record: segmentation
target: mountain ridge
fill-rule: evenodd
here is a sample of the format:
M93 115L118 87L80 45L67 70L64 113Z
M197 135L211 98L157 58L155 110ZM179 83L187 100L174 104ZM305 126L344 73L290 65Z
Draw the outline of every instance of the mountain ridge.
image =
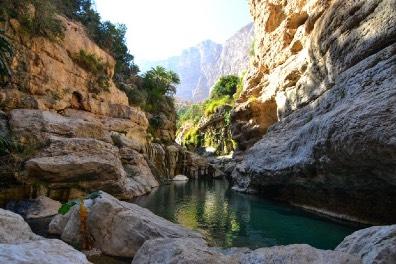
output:
M180 55L170 57L167 59L155 61L143 61L140 65L143 72L155 66L160 65L179 74L181 79L181 83L177 88L176 96L182 100L197 102L205 100L209 95L210 89L214 84L218 78L224 75L234 74L239 75L249 67L249 50L253 41L254 31L253 22L242 28L222 44L219 44L211 40L205 40L193 47L188 48L182 51Z

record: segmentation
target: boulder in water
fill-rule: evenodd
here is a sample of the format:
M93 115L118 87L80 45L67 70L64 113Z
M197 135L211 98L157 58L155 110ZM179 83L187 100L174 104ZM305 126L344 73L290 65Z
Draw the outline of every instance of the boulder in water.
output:
M99 249L105 254L113 256L128 257L133 257L137 251L143 244L147 240L158 238L203 238L200 234L176 224L170 222L154 214L148 210L131 203L123 202L104 192L100 192L100 195L86 204L88 211L88 218L87 222L89 235L93 238L94 242L93 246ZM56 216L50 224L49 231L54 234L61 235L62 240L73 245L80 243L80 220L78 207L74 206L65 216L60 215Z
M178 175L174 177L173 180L174 181L187 181L190 179L186 176L182 175Z

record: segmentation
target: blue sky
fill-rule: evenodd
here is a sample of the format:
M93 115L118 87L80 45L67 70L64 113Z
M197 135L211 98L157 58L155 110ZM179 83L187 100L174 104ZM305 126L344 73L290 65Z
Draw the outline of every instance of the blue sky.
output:
M136 61L164 59L173 55L177 55L184 49L193 46L202 41L208 39L221 43L231 36L238 30L252 21L248 8L248 0L96 0L96 8L104 20L109 20L115 23L122 23L126 24L128 28L127 39L129 48L131 52L135 57Z

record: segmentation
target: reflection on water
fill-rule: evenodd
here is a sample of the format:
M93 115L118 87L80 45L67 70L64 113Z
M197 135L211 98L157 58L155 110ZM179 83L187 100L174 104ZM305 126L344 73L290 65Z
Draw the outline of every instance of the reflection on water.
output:
M305 212L301 210L278 204L253 196L235 192L230 189L226 181L218 180L192 180L186 183L176 183L158 188L149 195L138 198L134 202L169 220L203 232L211 245L222 247L246 247L255 248L267 246L301 243L309 244L315 247L325 249L332 249L355 229Z

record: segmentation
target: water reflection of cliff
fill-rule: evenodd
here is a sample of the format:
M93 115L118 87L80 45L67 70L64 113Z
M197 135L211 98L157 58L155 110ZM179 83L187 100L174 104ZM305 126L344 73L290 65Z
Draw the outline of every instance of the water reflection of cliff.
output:
M193 229L199 230L204 234L211 245L223 247L246 246L254 248L279 244L302 243L307 243L320 248L331 248L340 242L345 235L351 233L353 229L307 214L293 208L280 206L253 196L249 196L231 191L228 187L228 182L216 180L194 180L187 183L177 183L159 188L148 196L136 199L136 203L151 210L155 213L172 221Z

